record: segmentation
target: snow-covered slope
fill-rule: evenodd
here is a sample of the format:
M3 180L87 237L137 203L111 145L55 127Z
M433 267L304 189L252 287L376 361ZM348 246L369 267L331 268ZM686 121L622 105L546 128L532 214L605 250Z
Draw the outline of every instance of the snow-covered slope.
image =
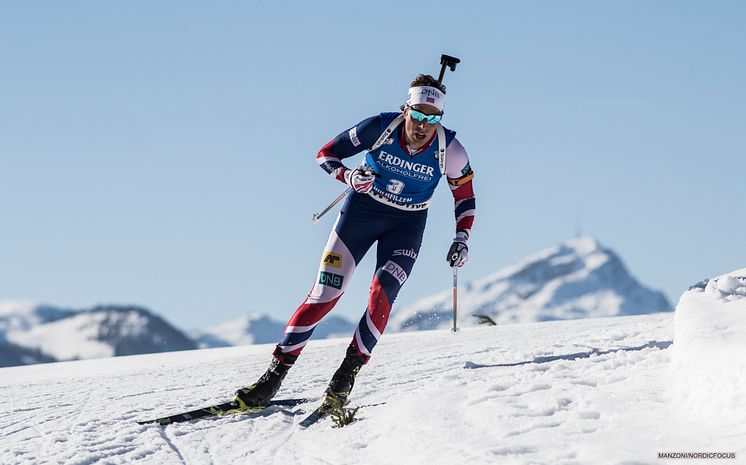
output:
M690 410L708 416L715 412L722 417L732 419L733 414L743 412L746 404L746 267L727 274L703 281L693 286L681 296L675 312L675 357L677 393Z
M489 276L461 285L459 292L460 326L474 326L479 322L471 314L486 314L499 324L653 313L671 310L671 306L662 293L648 289L633 278L626 269L621 259L611 250L603 246L595 239L585 236L568 241L560 245L546 249L530 256ZM446 328L452 323L452 289L448 290L421 300L410 306L394 310L390 324L392 330L404 330Z
M200 331L193 332L192 336L198 343L199 347L204 348L224 347L277 342L283 333L286 323L275 320L263 315L250 314L236 320L231 321ZM354 330L355 325L343 318L329 315L316 328L314 332L314 338L321 339L344 334L351 335Z
M24 331L12 331L7 334L7 340L16 345L35 350L59 360L94 358L189 349L196 348L196 344L184 334L159 317L144 309L137 307L121 307L111 306L94 308L93 310L80 312L48 323L35 325Z
M384 335L370 363L360 371L352 397L353 404L366 405L358 413L359 421L337 430L325 421L303 431L297 424L302 415L297 409L271 409L262 414L164 426L138 426L137 421L229 399L232 391L253 381L266 367L273 345L261 345L101 359L0 369L0 463L215 464L257 463L266 464L472 464L658 464L658 452L734 452L741 461L746 455L746 422L721 425L713 418L693 420L685 406L677 403L673 390L672 363L673 313L469 328L460 332L436 331ZM318 397L344 354L349 339L312 340L286 379L278 397Z

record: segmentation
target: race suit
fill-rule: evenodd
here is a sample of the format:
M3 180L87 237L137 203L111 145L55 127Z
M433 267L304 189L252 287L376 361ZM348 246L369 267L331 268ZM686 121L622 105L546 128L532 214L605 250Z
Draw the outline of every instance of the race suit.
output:
M412 153L406 145L403 122L380 147L370 150L382 133L400 113L383 113L365 120L334 138L319 151L316 157L317 162L328 174L343 182L346 169L341 160L368 149L364 162L378 174L368 195L352 191L347 197L324 249L319 270L310 293L290 319L274 352L275 357L285 364L292 364L309 340L317 324L336 304L344 292L357 266L373 243L377 242L377 261L366 309L356 329L352 343L359 356L369 357L385 329L392 306L401 288L410 275L420 250L430 200L441 176L438 161L438 140L435 136L420 150ZM475 201L472 185L473 173L465 150L452 131L445 128L446 155L445 173L455 202L456 232L468 239L474 219Z

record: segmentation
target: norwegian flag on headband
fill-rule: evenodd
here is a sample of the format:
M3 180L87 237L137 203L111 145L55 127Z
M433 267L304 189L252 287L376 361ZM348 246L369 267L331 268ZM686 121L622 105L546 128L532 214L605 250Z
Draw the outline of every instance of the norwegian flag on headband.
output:
M435 107L442 113L445 101L445 94L440 90L434 87L426 86L416 86L408 89L407 105L412 106L419 104L427 104Z

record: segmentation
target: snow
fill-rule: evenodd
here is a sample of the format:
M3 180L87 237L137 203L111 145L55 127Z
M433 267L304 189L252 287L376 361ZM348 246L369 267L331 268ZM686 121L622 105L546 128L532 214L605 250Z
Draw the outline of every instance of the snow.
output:
M198 340L201 348L234 346L272 342L278 339L277 335L281 333L284 328L283 324L273 320L268 317L255 314L250 314L237 319L213 326L202 331L196 332L192 336ZM265 339L269 335L272 339Z
M47 306L39 306L31 312L0 316L0 330L4 324L13 329L2 335L8 343L0 349L0 366L10 366L29 361L69 360L108 357L119 355L193 349L197 347L193 340L144 308L129 306L99 306L87 311L62 310Z
M98 339L101 322L106 318L106 314L96 314L82 313L54 322L36 326L26 331L9 333L8 340L21 346L35 348L58 359L66 360L77 359L110 357L114 355L114 347Z
M120 320L119 332L122 337L135 337L147 331L148 320L146 316L137 312L132 311L130 312L126 312Z
M677 399L691 411L702 417L717 416L719 422L746 423L746 412L744 408L746 388L746 268L744 268L697 284L682 295L676 309L675 318L674 360L677 378Z
M597 464L662 463L657 452L721 451L737 453L740 460L746 457L746 422L720 424L692 419L692 413L675 396L671 342L674 336L673 313L467 328L457 333L442 330L384 335L368 365L359 373L352 402L364 406L358 413L359 421L337 430L327 420L303 431L297 424L303 416L294 410L271 409L258 416L240 416L166 426L136 424L141 420L223 401L237 388L252 383L268 364L273 345L260 345L142 355L0 369L0 463L125 464L234 464L238 463L285 464ZM313 340L289 374L278 397L318 397L341 360L350 338ZM677 312L676 345L680 337Z
M34 326L63 318L72 314L72 311L54 307L30 300L2 300L0 303L0 339L4 338L7 333L26 330Z
M34 311L40 304L38 302L31 300L5 300L0 302L0 315L6 315L19 314L30 313Z

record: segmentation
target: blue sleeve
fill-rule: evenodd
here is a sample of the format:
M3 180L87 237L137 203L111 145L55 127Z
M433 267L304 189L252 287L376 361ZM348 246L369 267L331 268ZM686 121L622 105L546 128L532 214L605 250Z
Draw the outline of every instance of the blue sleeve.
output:
M382 123L382 115L378 115L366 119L349 129L341 133L322 147L319 151L316 156L317 163L328 173L341 180L341 177L346 169L341 160L352 156L364 150L370 149L383 131L381 127Z
M377 115L366 119L349 129L339 134L326 146L331 153L342 159L352 156L360 152L371 148L382 132L381 125L381 116Z

